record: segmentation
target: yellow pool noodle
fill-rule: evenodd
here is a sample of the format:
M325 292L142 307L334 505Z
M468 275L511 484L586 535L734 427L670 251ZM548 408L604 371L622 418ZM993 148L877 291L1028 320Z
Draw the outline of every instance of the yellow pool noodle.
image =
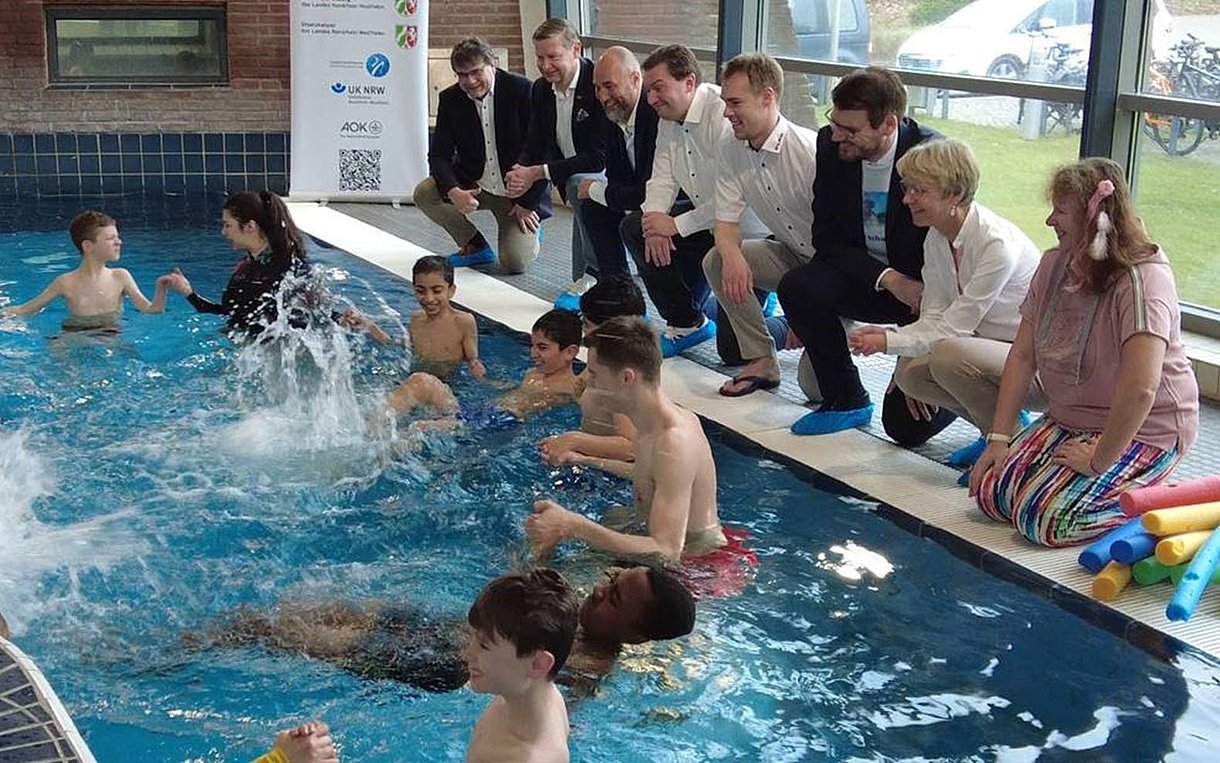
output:
M1111 561L1095 576L1092 586L1092 597L1104 601L1114 600L1128 584L1131 579L1131 570L1129 565Z
M1143 515L1142 523L1146 531L1158 536L1169 536L1189 532L1205 530L1214 530L1220 523L1220 501L1209 502L1151 511Z
M1155 548L1155 555L1158 561L1168 566L1172 566L1189 561L1207 540L1212 532L1204 530L1184 533L1163 538L1158 542Z

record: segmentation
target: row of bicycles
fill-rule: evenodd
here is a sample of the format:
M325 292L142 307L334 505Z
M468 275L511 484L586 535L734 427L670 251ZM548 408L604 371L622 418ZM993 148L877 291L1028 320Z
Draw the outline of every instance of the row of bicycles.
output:
M1150 64L1145 85L1145 92L1202 101L1220 102L1220 46L1209 46L1193 35L1188 35L1172 47L1168 59ZM1196 150L1205 139L1220 139L1220 121L1167 115L1144 114L1141 129L1166 153L1175 156L1184 156ZM1082 49L1063 42L1051 42L1045 53L1045 82L1084 87L1087 73L1087 60ZM1066 103L1047 103L1043 116L1042 133L1049 134L1058 129L1068 133L1079 129L1081 105Z

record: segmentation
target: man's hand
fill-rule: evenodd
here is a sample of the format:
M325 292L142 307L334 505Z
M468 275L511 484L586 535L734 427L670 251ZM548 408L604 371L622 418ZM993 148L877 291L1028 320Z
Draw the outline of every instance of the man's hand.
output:
M913 315L918 314L923 290L922 282L891 269L881 278L881 286L892 294L901 302L909 307Z
M465 190L455 186L448 191L448 197L454 207L464 214L469 214L478 209L479 205L478 195L481 193L482 188L477 188L470 190Z
M515 163L512 168L505 174L504 178L508 198L516 198L522 195L539 179L544 177L542 165L525 166Z
M641 219L642 229L645 237L656 236L662 236L671 237L679 234L675 218L663 212L644 212Z
M536 211L514 204L510 209L509 213L516 221L520 229L524 233L535 233L539 228L541 221Z
M848 336L849 349L855 354L865 356L877 353L884 353L887 349L887 336L884 328L870 325L859 328L851 332Z
M573 462L575 454L576 432L569 432L544 438L540 443L541 458L545 464L556 466Z
M589 190L596 180L592 178L583 178L578 184L577 193L578 199L589 199L590 195Z
M665 267L671 264L672 260L671 254L676 251L676 247L669 236L658 235L645 237L645 260L657 267Z
M574 514L551 500L541 500L534 503L534 513L526 518L526 534L531 549L536 559L540 561L549 558L555 546L568 536L568 529Z
M722 287L727 297L736 304L741 304L747 299L755 299L753 292L753 274L743 255L739 252L730 254L722 253Z
M913 419L917 421L926 421L930 422L939 409L935 406L930 406L923 402L902 392L908 411ZM887 395L898 389L895 376L891 378L886 391Z

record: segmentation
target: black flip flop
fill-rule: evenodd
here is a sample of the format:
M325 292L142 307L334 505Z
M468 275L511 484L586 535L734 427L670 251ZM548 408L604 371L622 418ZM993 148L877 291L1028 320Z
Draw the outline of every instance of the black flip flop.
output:
M745 375L736 377L731 380L734 383L747 383L746 387L735 392L725 392L722 387L719 392L722 396L731 397L738 397L747 395L759 390L770 390L779 386L780 380L772 379L756 375Z

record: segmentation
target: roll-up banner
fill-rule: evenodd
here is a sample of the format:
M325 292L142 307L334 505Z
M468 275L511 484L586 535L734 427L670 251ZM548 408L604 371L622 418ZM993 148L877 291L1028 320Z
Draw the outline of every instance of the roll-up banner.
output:
M302 200L410 201L414 186L427 175L428 121L427 0L291 0L291 142L290 197Z

